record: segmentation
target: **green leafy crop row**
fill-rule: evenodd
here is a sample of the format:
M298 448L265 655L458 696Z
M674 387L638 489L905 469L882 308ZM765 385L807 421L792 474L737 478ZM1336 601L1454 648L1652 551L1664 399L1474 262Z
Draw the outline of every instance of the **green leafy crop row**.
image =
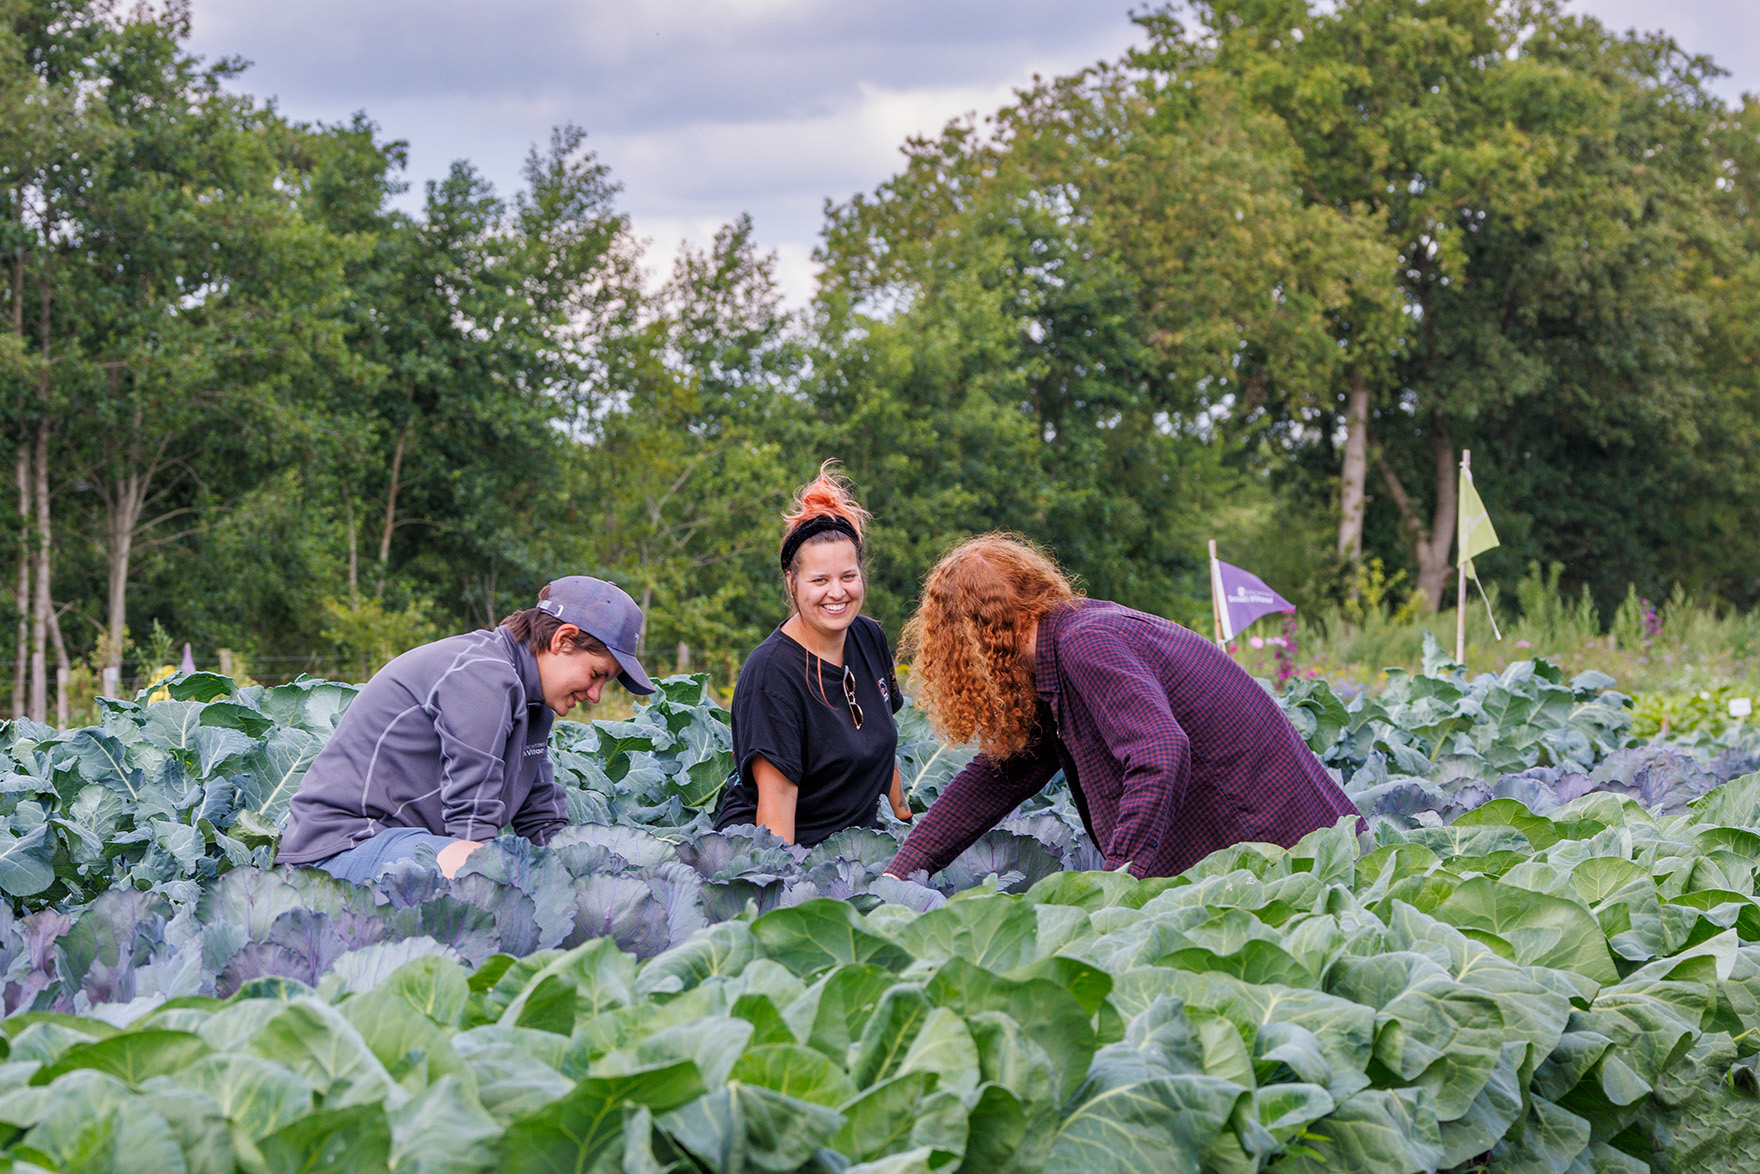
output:
M1757 1158L1756 1053L1760 1053L1760 774L1718 786L1750 750L1631 744L1627 703L1604 679L1566 681L1542 661L1475 678L1439 655L1377 697L1343 700L1310 683L1279 696L1293 722L1371 816L1377 846L1367 854L1343 825L1286 850L1241 844L1178 877L1144 882L1101 872L1064 788L1054 786L936 877L884 878L900 830L851 830L807 852L762 833L707 829L729 763L727 725L698 678L674 678L631 722L559 723L551 748L575 824L544 849L503 836L449 881L420 860L363 889L308 869L267 868L286 803L353 691L325 681L245 691L206 673L171 681L168 701L111 702L100 726L71 732L13 722L0 737L11 766L0 786L0 991L0 1144L16 1164L50 1170L703 1170L716 1171L1352 1170L1672 1171ZM913 804L929 803L970 753L937 744L907 709L900 752Z
M491 955L471 971L439 953L407 960L392 949L310 986L283 978L254 979L225 1001L199 996L78 1016L33 1011L5 1020L0 1106L11 1158L49 1170L473 1170L950 1171L1436 1171L1487 1157L1498 1170L1671 1171L1760 1159L1760 1104L1752 1096L1760 1031L1759 776L1720 789L1687 814L1657 820L1626 798L1593 794L1545 818L1501 800L1451 828L1396 832L1366 857L1346 826L1314 833L1291 851L1247 844L1214 855L1180 878L1140 882L1118 874L1059 872L1012 896L980 885L927 912L818 899L713 925L643 963L605 937L525 956Z

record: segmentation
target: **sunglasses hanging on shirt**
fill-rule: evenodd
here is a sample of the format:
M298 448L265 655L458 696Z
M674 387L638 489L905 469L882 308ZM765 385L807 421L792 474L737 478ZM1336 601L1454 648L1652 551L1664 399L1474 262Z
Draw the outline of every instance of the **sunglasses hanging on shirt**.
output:
M856 699L855 678L851 668L846 664L844 668L843 685L851 716L856 730L860 730L863 723L863 712Z

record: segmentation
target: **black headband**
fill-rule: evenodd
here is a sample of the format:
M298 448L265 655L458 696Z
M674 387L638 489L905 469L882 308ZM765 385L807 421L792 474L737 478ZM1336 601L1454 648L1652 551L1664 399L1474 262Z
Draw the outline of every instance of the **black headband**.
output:
M830 532L840 533L854 543L859 554L861 546L861 539L854 526L841 516L821 514L807 519L796 526L784 537L780 552L780 565L785 572L789 569L801 546L811 537Z

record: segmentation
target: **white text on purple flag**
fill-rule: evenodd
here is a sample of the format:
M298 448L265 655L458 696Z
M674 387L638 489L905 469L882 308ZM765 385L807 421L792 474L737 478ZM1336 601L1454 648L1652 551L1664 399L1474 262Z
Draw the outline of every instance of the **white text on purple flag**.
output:
M1215 565L1216 586L1220 589L1221 615L1224 638L1229 639L1262 616L1275 612L1294 612L1294 606L1257 577L1237 567L1217 561Z

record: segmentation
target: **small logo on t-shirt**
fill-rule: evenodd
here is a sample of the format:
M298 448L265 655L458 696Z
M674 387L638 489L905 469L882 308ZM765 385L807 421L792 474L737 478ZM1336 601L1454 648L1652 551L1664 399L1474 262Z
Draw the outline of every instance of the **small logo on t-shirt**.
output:
M890 704L890 694L888 686L884 679L877 679L877 685L884 702L889 706Z
M546 743L542 742L529 743L524 749L522 757L527 758L544 754L547 748Z

